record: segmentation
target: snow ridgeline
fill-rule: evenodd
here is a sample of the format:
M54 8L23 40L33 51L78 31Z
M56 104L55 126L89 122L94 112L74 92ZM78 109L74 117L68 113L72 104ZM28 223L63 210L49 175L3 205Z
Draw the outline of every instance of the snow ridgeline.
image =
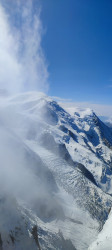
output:
M0 175L0 219L4 218L1 224L0 231L0 246L2 250L9 249L28 249L28 243L30 248L34 250L40 247L40 249L69 249L86 250L97 237L104 224L108 217L109 212L112 205L112 198L108 193L112 194L112 172L111 168L112 160L112 154L111 150L112 144L112 131L104 124L99 119L91 110L78 110L72 116L61 107L53 100L42 93L30 92L11 97L8 96L0 99Z

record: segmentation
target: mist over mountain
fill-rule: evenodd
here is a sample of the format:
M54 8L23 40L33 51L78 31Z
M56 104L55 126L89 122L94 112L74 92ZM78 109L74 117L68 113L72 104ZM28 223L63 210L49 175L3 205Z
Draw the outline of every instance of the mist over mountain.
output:
M56 102L49 97L42 93L36 92L29 92L13 96L0 97L0 139L1 143L0 148L0 214L1 221L0 226L0 239L1 249L80 249L87 249L90 245L97 237L98 233L102 230L104 224L107 219L112 203L112 138L112 132L90 109L84 110L79 110L72 116L68 113Z
M46 94L49 88L48 74L48 64L45 58L42 46L42 38L45 31L42 25L41 18L41 9L39 1L31 0L24 1L18 0L0 0L0 250L75 250L93 250L111 249L112 244L111 223L112 214L111 210L112 204L112 128L106 125L102 118L98 117L94 111L89 108L70 107L70 109L66 109L61 103L57 102Z

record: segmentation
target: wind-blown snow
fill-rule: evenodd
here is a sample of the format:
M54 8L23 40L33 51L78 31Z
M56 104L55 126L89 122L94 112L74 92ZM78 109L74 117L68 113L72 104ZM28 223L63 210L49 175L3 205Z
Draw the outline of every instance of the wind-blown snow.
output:
M0 172L0 182L1 208L4 207L4 214L2 208L0 211L0 218L5 222L1 224L0 232L3 243L3 249L8 249L7 240L12 250L21 249L23 245L25 250L27 249L27 241L33 250L36 246L32 233L33 228L38 227L38 239L42 249L58 249L68 244L70 249L86 250L92 242L96 240L99 232L102 228L107 218L112 202L112 197L105 192L112 192L111 153L111 132L98 118L92 110L79 110L72 116L49 97L42 93L33 92L29 92L11 97L7 96L0 98ZM13 220L12 225L6 214L7 212ZM21 232L15 229L21 227ZM21 235L26 235L24 240ZM14 219L11 211L14 211Z

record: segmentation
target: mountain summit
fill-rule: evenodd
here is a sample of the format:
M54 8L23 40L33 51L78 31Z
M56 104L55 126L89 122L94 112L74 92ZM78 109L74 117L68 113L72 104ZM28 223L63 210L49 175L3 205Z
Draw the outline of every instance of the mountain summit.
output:
M75 113L71 115L66 111L56 102L49 97L42 93L32 92L28 92L11 97L9 96L0 99L1 106L0 111L0 139L1 143L0 158L0 214L1 221L0 226L0 249L4 250L9 249L19 250L22 249L68 249L86 250L97 238L98 234L102 229L104 224L107 219L112 203L112 130L105 125L91 109L83 110L77 109Z

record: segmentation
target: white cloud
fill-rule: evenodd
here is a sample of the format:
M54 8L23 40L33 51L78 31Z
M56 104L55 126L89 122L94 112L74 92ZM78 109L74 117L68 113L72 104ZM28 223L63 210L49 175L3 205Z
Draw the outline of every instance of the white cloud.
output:
M47 67L41 46L42 31L42 27L40 19L39 10L35 12L33 8L33 1L29 0L25 2L21 1L17 1L16 4L15 12L10 11L10 8L4 8L0 3L0 88L6 88L9 92L13 93L22 91L27 90L37 90L46 91L48 87L48 81L47 83L48 76ZM11 2L7 0L5 6L10 7ZM18 20L19 25L16 24Z
M71 102L72 100L73 99L69 99L65 98L67 99L55 96L52 96L50 97L58 102Z
M112 105L107 105L97 104L86 102L67 102L65 103L60 103L63 107L71 113L73 114L74 111L76 107L83 108L89 108L93 110L98 116L101 116L112 117Z

